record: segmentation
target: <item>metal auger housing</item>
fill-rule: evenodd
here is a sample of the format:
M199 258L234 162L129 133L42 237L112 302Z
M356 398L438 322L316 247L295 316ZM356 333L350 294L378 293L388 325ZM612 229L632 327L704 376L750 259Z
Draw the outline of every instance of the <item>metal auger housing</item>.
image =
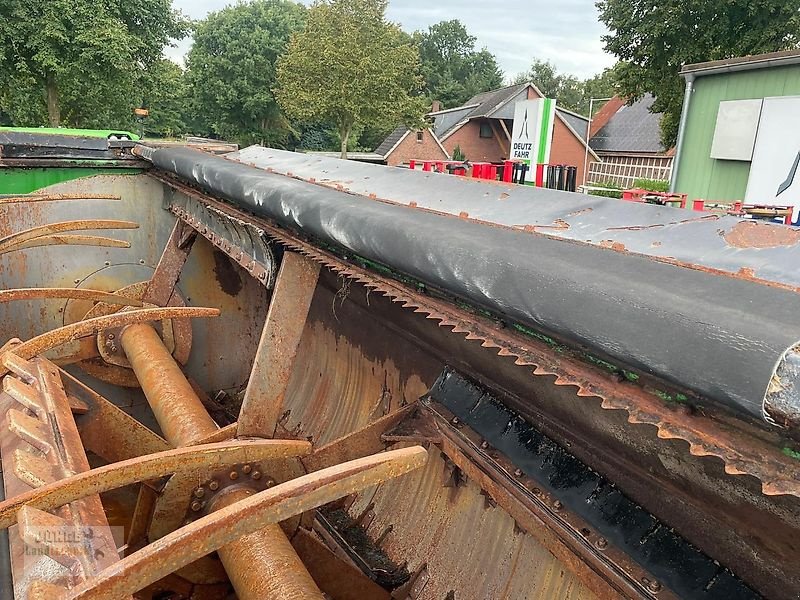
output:
M0 509L0 598L398 598L794 598L800 593L797 536L800 531L800 397L796 383L800 234L787 227L559 192L328 159L256 147L222 155L223 146L193 147L2 133L0 167L16 187L0 191L0 451L4 491ZM30 178L32 168L47 170L56 184L43 188ZM93 177L77 177L76 164L95 168Z

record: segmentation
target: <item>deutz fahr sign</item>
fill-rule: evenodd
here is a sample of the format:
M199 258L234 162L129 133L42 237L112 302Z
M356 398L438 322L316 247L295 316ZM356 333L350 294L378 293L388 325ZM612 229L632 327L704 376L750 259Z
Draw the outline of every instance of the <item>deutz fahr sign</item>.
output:
M510 159L526 163L529 167L526 176L526 183L534 183L536 164L547 164L549 161L556 101L551 99L535 99L516 102L512 138Z

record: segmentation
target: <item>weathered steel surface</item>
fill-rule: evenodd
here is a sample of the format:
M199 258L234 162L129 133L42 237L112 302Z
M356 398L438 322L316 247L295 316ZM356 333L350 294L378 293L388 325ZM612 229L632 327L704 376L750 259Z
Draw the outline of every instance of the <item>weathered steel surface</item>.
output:
M567 600L590 599L598 597L572 570L573 565L561 561L532 535L516 525L514 516L489 501L476 480L462 478L457 486L448 485L451 481L446 462L441 453L432 450L425 468L393 482L389 482L359 495L348 511L353 518L368 514L363 524L369 537L376 540L392 525L391 530L381 543L381 548L396 563L407 562L408 571L415 574L426 572L416 589L415 600L440 600L451 594L456 598L528 598L532 600ZM619 595L598 596L617 599Z
M82 288L26 288L22 289L12 289L0 290L0 303L14 301L46 298L50 299L55 298L89 300L95 302L102 302L122 306L129 306L142 307L142 302L137 299L114 293Z
M42 236L52 236L60 233L72 231L97 230L122 229L137 229L140 224L130 221L114 220L89 220L70 221L48 224L17 232L0 239L0 254L13 250L21 244Z
M289 600L312 599L323 600L324 596L317 586L307 569L278 524L273 523L246 534L218 549L219 557L229 574L231 582L240 600L284 599ZM246 488L232 488L229 492L218 498L211 508L216 512L221 511L253 496L254 491ZM248 569L239 568L243 564L248 564Z
M102 194L49 194L33 193L24 195L14 195L0 194L0 205L21 203L38 202L62 201L69 200L120 200L120 196L116 195Z
M136 553L121 560L119 564L101 573L95 578L71 590L67 597L71 600L114 597L134 592L175 570L248 534L346 495L403 475L424 466L428 453L420 447L411 447L364 458L304 476L249 497L200 519L153 543Z
M382 202L314 185L187 149L153 151L150 157L158 167L179 175L247 209L347 253L390 268L488 310L510 322L559 339L626 366L685 387L752 418L770 421L762 406L775 368L783 353L800 339L800 327L792 306L798 297L795 291L740 278L722 276L629 253L574 242Z
M287 251L284 255L270 304L238 420L238 436L273 437L278 420L284 409L284 398L305 323L317 283L320 268L319 264L299 254Z
M675 410L665 405L654 389L630 383L616 373L588 364L563 348L554 354L552 345L534 338L510 332L502 324L429 295L345 261L329 252L321 250L281 229L273 227L262 221L260 225L271 235L294 250L309 256L340 276L356 281L399 304L420 314L459 335L478 342L501 357L511 357L517 365L533 367L533 375L554 379L555 385L575 387L577 396L601 399L603 408L627 411L629 423L654 425L660 438L685 440L689 445L689 452L696 456L713 456L723 461L727 473L733 475L751 475L760 480L763 494L800 496L800 482L795 461L773 445L754 436L743 436L721 423L707 408L697 413L690 410ZM293 383L303 403L317 395L316 388L326 372L345 373L361 381L359 365L339 364L342 352L321 351L320 343L338 345L338 335L333 331L324 336L318 331L308 337L308 348L316 348L325 360L337 356L337 364L320 368L319 377L304 377ZM310 405L302 417L306 431L311 431L329 441L343 433L333 425L331 418L349 418L347 425L354 426L355 413L352 407L329 414ZM205 196L203 201L214 204L220 210L235 211ZM321 386L319 394L327 390L326 386L342 380L338 378ZM305 357L311 353L301 350L298 356ZM329 309L332 301L328 299L325 306ZM331 429L338 431L329 438ZM290 419L297 420L293 410ZM308 430L310 418L315 421ZM182 191L193 193L180 185ZM343 327L349 320L342 320Z
M289 440L242 440L174 449L117 462L91 470L83 471L6 500L0 503L0 529L9 527L16 522L17 512L23 505L46 511L50 511L80 499L128 485L162 477L174 473L187 475L202 469L217 469L231 466L238 463L301 456L309 453L312 447L308 442Z
M177 221L174 226L157 266L148 284L143 297L143 301L160 306L166 306L170 299L180 276L181 271L187 259L196 238L196 231L186 227L182 222Z
M63 343L90 335L96 335L98 331L108 328L173 318L203 318L219 316L219 310L212 308L147 308L122 312L82 321L42 334L19 345L14 348L14 353L23 358L28 359L32 358ZM4 368L0 368L0 375L5 375L8 371Z
M176 446L189 445L198 438L206 436L216 431L217 427L156 332L150 325L144 324L128 325L122 332L120 341L153 411L167 439Z
M31 248L37 248L47 246L88 246L112 248L130 248L130 243L126 241L107 237L82 235L61 234L59 235L44 235L16 244L6 252L14 252Z

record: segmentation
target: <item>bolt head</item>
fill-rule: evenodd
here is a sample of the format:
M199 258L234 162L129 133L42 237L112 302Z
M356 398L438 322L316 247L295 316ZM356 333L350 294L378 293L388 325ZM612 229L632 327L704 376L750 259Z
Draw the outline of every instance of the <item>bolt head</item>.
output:
M239 476L239 474L238 472L234 470L229 473L229 478L232 480L237 480Z
M219 482L215 480L211 480L208 485L209 489L213 491L215 491L219 489Z
M487 449L489 446L488 442L484 440L484 441L481 442L480 447L483 449Z
M262 473L258 470L253 470L250 475L251 479L255 480L259 480L262 476Z
M460 419L457 417L453 417L451 421L452 424L455 425L459 424L460 423Z
M195 512L199 512L203 507L203 503L198 500L196 500L192 502L191 506L191 510Z
M244 465L242 468L243 473L245 473L246 474L251 472L252 468L252 466L250 465Z
M606 539L602 537L597 540L596 545L598 548L602 549L607 547L608 543Z
M194 490L194 495L196 498L200 498L204 497L205 493L205 489L202 487L198 487L198 488Z
M559 510L564 507L563 506L562 502L558 500L556 500L553 503L553 507L557 510Z
M111 333L110 332L107 336L108 341L109 340L111 340L115 339L115 334Z
M662 584L658 581L653 580L647 586L649 591L655 593L659 592L662 588Z
M522 470L518 468L516 470L515 468L514 475L516 477L521 477L523 474Z

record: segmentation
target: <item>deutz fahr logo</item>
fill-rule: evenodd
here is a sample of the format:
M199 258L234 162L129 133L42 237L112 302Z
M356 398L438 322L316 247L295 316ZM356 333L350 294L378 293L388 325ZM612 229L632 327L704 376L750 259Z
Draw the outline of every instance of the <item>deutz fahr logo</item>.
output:
M530 153L532 150L534 144L530 143L517 142L513 144L513 158L526 159L530 158Z

